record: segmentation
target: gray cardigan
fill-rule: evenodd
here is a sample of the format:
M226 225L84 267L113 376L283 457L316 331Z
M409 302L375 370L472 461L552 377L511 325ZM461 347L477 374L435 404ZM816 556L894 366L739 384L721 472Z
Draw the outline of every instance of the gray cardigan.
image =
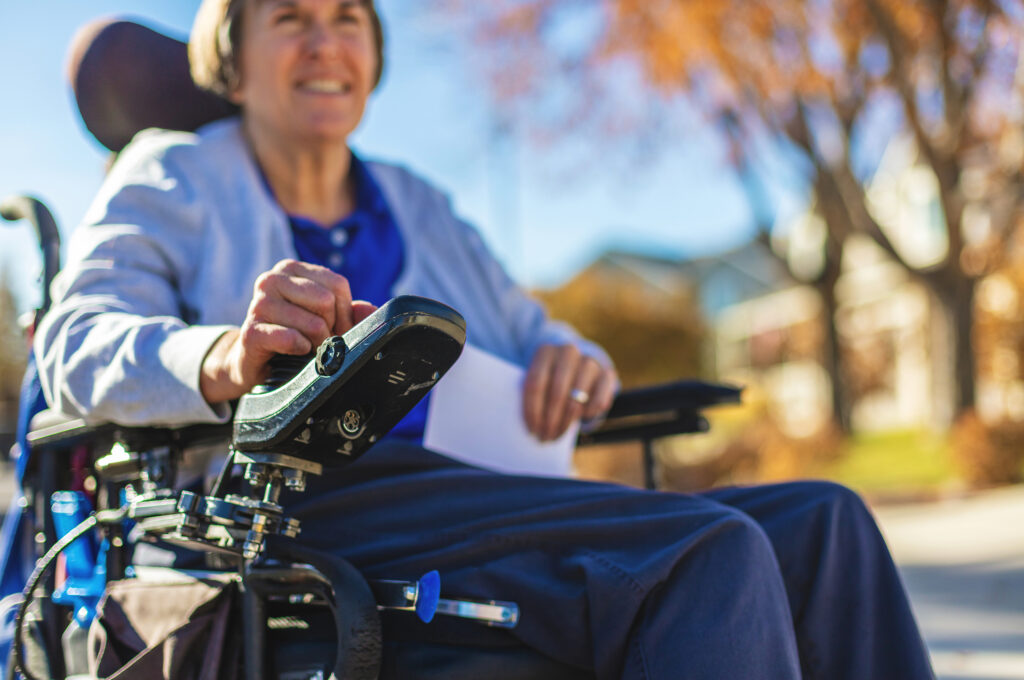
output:
M296 257L288 220L265 187L236 119L227 119L192 133L145 130L123 151L82 224L72 235L68 262L53 285L53 305L37 332L35 348L43 388L50 407L95 422L112 421L128 425L222 421L229 416L224 405L209 405L198 391L201 362L214 341L228 328L242 324L256 278L282 259ZM383 192L405 243L405 266L393 292L436 298L461 312L467 321L469 343L525 367L539 344L576 342L586 354L608 361L599 348L579 338L569 326L555 322L504 273L475 230L454 215L447 197L402 167L380 163L366 164Z

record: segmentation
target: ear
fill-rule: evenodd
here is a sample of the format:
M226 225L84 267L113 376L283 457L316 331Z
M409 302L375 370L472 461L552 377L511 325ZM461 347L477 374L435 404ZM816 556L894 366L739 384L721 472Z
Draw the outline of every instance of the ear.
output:
M242 88L240 83L233 87L231 91L227 95L227 99L233 104L237 106L242 106L244 103L244 97L242 93Z
M242 106L245 102L244 91L243 87L244 81L242 62L244 55L241 50L234 55L234 62L231 66L230 88L226 95L226 99L236 106Z

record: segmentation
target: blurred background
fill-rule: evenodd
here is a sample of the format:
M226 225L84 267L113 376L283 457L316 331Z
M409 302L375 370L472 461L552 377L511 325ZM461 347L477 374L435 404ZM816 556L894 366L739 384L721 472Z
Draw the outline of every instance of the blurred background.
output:
M907 578L942 677L1024 678L1024 538L1013 534L1024 512L1024 313L1024 61L1024 2L1006 0L378 0L388 37L386 74L353 145L364 154L403 162L446 189L512 274L551 308L609 349L627 386L694 376L744 385L744 405L713 412L710 435L665 441L657 449L662 487L678 490L811 476L835 479L860 490L876 508ZM67 235L84 213L103 176L106 156L77 120L64 70L65 50L76 28L99 16L127 14L182 38L187 34L197 0L53 0L0 6L0 71L8 96L0 112L0 193L30 192L48 201ZM39 258L27 225L5 228L0 251L0 444L6 452L13 432L27 312L38 303ZM582 450L576 461L581 476L640 484L639 450Z

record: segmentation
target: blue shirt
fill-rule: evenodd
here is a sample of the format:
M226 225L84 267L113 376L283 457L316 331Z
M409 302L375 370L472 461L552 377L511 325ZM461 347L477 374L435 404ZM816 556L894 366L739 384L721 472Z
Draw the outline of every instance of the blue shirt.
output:
M379 307L393 297L393 287L404 267L404 246L401 236L380 190L360 160L353 155L351 167L356 193L356 205L353 212L329 227L302 216L289 215L296 252L302 261L323 266L345 277L350 283L353 298L368 301Z
M350 171L353 177L356 195L356 205L354 211L328 228L321 224L303 216L289 215L296 252L302 261L323 266L343 276L349 281L353 299L365 300L379 306L393 297L393 287L403 269L405 256L402 238L382 193L362 162L353 153ZM420 442L424 432L429 394L392 430L388 436Z

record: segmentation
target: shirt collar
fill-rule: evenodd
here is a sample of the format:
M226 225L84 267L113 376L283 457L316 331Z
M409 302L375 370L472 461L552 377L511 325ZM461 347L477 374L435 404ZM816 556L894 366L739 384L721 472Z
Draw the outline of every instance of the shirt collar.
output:
M386 204L382 193L367 166L353 151L351 157L351 171L354 177L356 194L356 211L363 210L376 215L380 215L387 212Z
M381 191L365 163L355 152L350 152L351 156L350 172L353 173L356 195L356 206L352 214L340 220L338 224L342 224L354 218L361 224L363 215L371 215L375 217L383 216L388 214L387 204ZM289 219L296 220L303 226L319 226L314 221L299 215L288 215ZM273 191L262 169L257 165L260 177L267 192L273 197Z

